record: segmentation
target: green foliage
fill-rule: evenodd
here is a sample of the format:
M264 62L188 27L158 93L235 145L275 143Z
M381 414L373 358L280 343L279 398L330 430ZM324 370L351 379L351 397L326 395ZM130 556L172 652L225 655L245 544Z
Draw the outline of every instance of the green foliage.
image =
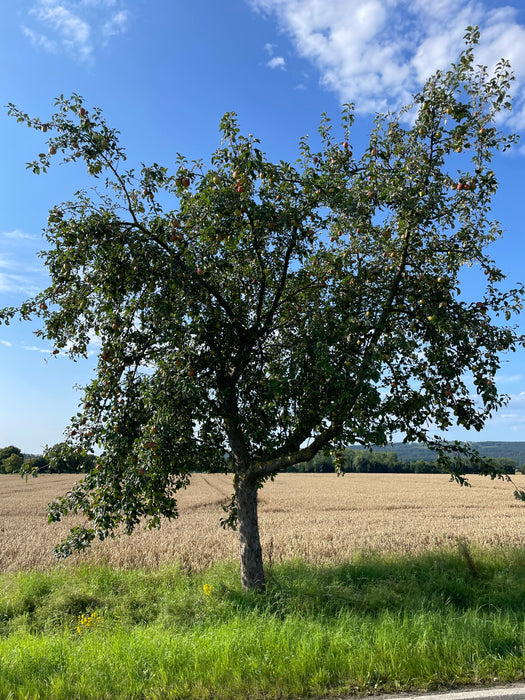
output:
M13 445L11 445L0 449L0 463L2 462L13 454L20 455L22 454L20 448Z
M242 136L233 112L221 120L221 142L208 167L178 155L175 173L157 164L124 170L125 153L99 108L88 110L79 95L57 98L55 115L43 123L10 104L9 113L28 126L50 132L49 149L28 166L36 173L45 172L55 156L82 162L104 186L55 207L49 215L43 258L51 276L51 286L16 309L3 309L0 319L41 317L45 325L38 333L74 358L85 356L93 333L101 340L96 378L86 387L80 412L72 420L67 441L70 450L90 454L103 449L93 468L68 494L51 505L49 519L58 521L69 512L84 512L87 524L76 528L56 552L65 556L111 534L119 525L128 533L143 519L153 527L177 515L176 492L187 485L190 469L225 470L227 465L235 474L230 524L237 520L244 551L259 563L246 580L261 586L262 564L257 526L255 493L266 479L321 452L350 444L383 446L397 432L435 448L461 481L455 453L476 457L460 443L448 445L432 434L454 424L477 431L506 400L494 384L502 353L525 341L508 322L522 307L524 287L504 288L504 276L486 249L500 234L500 226L490 218L491 201L498 185L491 158L516 140L497 128L499 111L509 109L510 68L501 60L492 76L473 61L477 29L468 29L466 49L451 70L432 76L407 110L377 117L366 149L355 154L349 144L353 106L343 108L341 131L337 137L327 116L322 117L319 148L302 138L298 162L269 162L253 136ZM460 275L465 266L475 265L480 275L479 299L469 304L461 298ZM484 465L486 474L501 475L496 467Z
M20 470L23 462L23 457L20 448L12 445L0 449L0 473L14 473Z
M23 462L23 457L20 455L14 453L2 461L2 470L7 474L19 472L22 466Z

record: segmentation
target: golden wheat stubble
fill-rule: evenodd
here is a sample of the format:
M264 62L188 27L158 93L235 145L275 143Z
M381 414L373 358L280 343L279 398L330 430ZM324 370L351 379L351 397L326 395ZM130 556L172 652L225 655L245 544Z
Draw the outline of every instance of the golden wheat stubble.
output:
M478 477L471 477L472 488L461 488L445 475L379 474L347 474L343 477L327 474L280 474L274 481L266 484L259 494L262 548L277 562L300 556L313 563L339 562L351 559L356 551L373 550L384 553L414 553L444 545L453 545L460 539L482 546L523 546L525 542L525 506L513 498L511 485ZM107 563L119 567L153 566L166 562L180 561L186 570L202 570L218 560L237 559L238 547L235 533L221 528L222 507L231 495L231 478L224 474L205 475L195 474L189 488L178 495L180 518L164 522L160 530L137 529L133 535L95 543L89 553L71 557L66 566L82 561ZM47 524L46 504L65 491L80 477L71 475L42 475L26 482L15 475L0 475L0 572L35 568L44 569L57 566L51 549L75 521L70 517L59 524ZM525 489L525 476L517 475L515 479L517 485Z

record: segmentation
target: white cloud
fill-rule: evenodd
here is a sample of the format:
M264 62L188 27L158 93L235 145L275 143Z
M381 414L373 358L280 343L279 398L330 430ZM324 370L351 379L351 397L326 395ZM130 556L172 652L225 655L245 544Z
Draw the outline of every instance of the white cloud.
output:
M42 277L42 268L29 265L22 264L9 255L0 255L0 292L7 293L23 294L28 297L37 293L41 287L37 286Z
M91 7L97 7L101 5L108 7L114 7L116 4L116 0L80 0L80 4L84 6Z
M39 21L55 30L62 44L71 51L78 51L81 58L86 59L90 57L92 51L91 38L91 27L86 21L63 5L54 0L40 0L37 6L30 11Z
M510 58L517 79L513 93L517 95L514 127L525 126L525 101L521 96L521 84L525 82L525 27L519 24L517 10L509 6L489 10L487 0L472 0L460 3L454 0L344 0L247 0L255 10L276 17L281 30L290 37L299 55L311 62L320 72L322 85L337 94L341 102L354 101L360 112L380 111L406 103L426 78L439 68L447 68L461 50L466 26L478 24L481 29L481 42L477 52L478 61L492 67L501 57Z
M56 43L50 40L44 35L33 31L26 26L22 26L22 30L24 34L31 42L36 48L41 48L50 53L55 53L57 49Z
M506 375L502 374L502 375L498 374L497 381L498 379L498 383L510 383L525 382L525 375L521 374Z
M2 340L0 340L0 344L6 347L12 347L12 343L8 341Z
M280 68L284 70L285 68L286 63L284 58L280 56L276 56L271 59L267 62L267 66L272 69Z
M106 37L114 36L125 33L129 20L129 12L122 10L113 16L103 25L102 30Z
M33 240L37 240L36 237L29 234L24 233L21 229L14 229L13 231L5 232L1 234L4 238L19 240L24 239Z
M100 45L107 43L107 39L126 32L129 21L129 12L117 6L117 0L36 0L28 15L38 24L38 30L23 25L22 31L35 47L55 52L61 47L81 60L86 61L92 60L95 49ZM41 29L45 29L46 33L42 33Z
M29 351L42 353L46 354L50 354L52 351L48 348L40 348L36 346L28 346L24 345L22 349Z
M0 272L0 292L9 293L23 293L29 296L32 294L36 293L36 288L30 279L22 275Z
M493 417L492 422L496 428L500 427L505 429L509 429L515 432L519 431L522 435L525 430L525 391L508 395L511 400Z

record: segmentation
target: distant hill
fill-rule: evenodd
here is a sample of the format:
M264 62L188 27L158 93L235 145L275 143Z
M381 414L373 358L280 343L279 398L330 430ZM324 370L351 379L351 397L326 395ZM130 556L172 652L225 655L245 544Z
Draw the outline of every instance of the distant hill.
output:
M485 441L487 442L475 442L469 443L484 457L514 459L518 466L525 464L525 442ZM418 461L416 460L435 461L437 457L436 453L422 445L409 443L394 443L390 446L373 448L372 452L392 452L396 454L400 461L405 462ZM365 449L360 446L352 446L351 449L356 450Z

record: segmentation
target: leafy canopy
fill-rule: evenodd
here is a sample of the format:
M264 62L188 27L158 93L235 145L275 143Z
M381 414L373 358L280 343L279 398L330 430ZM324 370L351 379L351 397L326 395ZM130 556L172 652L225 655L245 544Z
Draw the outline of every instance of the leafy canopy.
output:
M99 185L90 192L82 191L50 212L43 257L51 276L51 286L19 308L3 310L2 318L41 316L44 326L38 333L73 358L86 355L94 336L102 343L95 378L86 387L80 411L72 420L67 439L70 449L87 453L102 450L94 468L67 495L50 506L52 521L72 510L88 517L57 550L65 555L111 533L121 523L129 533L144 516L152 526L177 514L176 491L187 485L192 469L232 470L237 480L250 479L258 486L282 469L313 457L319 450L351 444L383 445L397 432L438 449L444 459L450 448L435 435L454 424L478 430L505 400L494 384L502 353L524 341L507 322L521 307L524 287L503 290L504 276L486 249L502 233L489 214L498 179L490 166L494 153L511 145L516 138L500 133L495 121L499 111L509 109L509 63L501 60L492 76L473 62L478 33L474 27L457 64L429 79L410 107L400 113L378 116L364 152L354 153L349 139L354 115L350 104L343 109L341 135L336 136L327 115L321 121L319 149L302 139L297 163L269 162L255 138L241 135L235 114L227 113L221 121L221 143L208 166L177 155L174 173L159 164L126 170L124 149L99 108L88 110L80 96L60 97L50 120L34 119L10 104L10 113L26 125L50 133L49 149L29 165L35 173L45 172L56 155L67 161L83 161ZM460 273L467 266L476 265L481 282L478 300L468 304L460 294ZM494 476L498 471L486 464L484 470ZM229 520L236 519L234 498Z

